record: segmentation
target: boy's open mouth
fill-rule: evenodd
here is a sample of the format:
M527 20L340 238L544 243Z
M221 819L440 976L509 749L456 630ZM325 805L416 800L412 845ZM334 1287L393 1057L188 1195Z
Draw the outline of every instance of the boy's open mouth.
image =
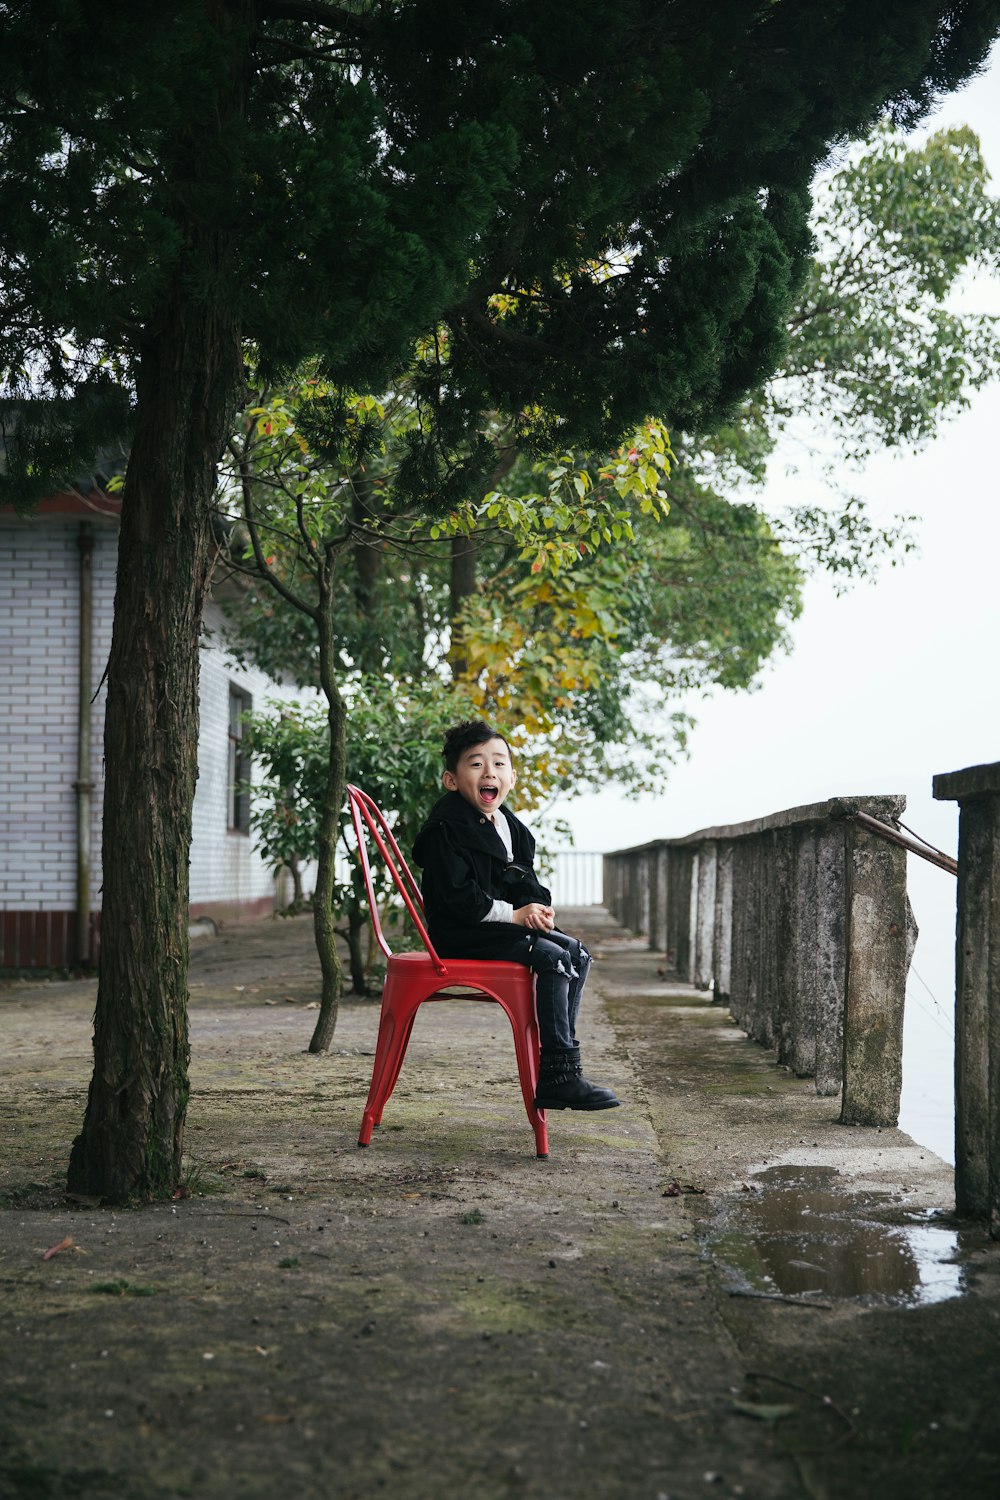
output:
M495 801L498 796L498 788L494 786L484 786L480 788L480 796L482 800L489 802Z

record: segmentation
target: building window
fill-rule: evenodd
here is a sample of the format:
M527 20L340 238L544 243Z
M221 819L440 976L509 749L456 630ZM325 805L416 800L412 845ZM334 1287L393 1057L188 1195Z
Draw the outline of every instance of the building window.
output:
M242 718L252 710L252 700L249 694L231 685L229 695L228 794L228 815L227 822L229 830L247 834L250 830L250 818L249 795L244 786L250 780L250 764L244 741L245 726Z

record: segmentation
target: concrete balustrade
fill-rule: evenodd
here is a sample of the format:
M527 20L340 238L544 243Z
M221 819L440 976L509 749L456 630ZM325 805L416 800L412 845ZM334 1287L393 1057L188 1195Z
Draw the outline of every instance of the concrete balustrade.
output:
M813 1076L818 1094L842 1094L841 1121L848 1124L895 1125L899 1111L905 982L916 932L906 893L906 852L851 819L859 811L890 825L906 807L902 795L834 799L740 824L706 829L678 839L663 839L604 856L604 904L623 925L649 937L651 948L665 952L678 977L713 993L752 1038L777 1051L779 1061L801 1076Z
M956 941L955 1081L956 1119L956 1206L959 1213L987 1220L992 1238L1000 1238L1000 762L936 776L932 785L935 799L957 801L960 809Z

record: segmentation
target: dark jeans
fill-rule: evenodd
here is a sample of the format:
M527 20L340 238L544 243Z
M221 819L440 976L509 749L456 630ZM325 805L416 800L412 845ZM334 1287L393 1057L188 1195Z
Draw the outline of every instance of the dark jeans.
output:
M521 963L536 974L536 1007L542 1049L576 1047L575 1027L585 982L592 957L579 940L557 930L546 932L527 930L513 924L484 922L470 928L456 940L454 932L432 937L441 957L476 958Z
M591 963L591 955L579 940L555 930L548 933L529 933L530 953L528 962L536 977L536 1007L542 1048L571 1048L577 1045L575 1028L586 979Z

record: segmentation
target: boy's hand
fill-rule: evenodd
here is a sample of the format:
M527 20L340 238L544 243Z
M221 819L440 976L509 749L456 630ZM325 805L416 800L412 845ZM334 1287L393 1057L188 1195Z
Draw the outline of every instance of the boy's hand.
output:
M555 916L554 909L541 903L530 903L513 911L513 923L535 930L547 931L552 930L555 924Z

